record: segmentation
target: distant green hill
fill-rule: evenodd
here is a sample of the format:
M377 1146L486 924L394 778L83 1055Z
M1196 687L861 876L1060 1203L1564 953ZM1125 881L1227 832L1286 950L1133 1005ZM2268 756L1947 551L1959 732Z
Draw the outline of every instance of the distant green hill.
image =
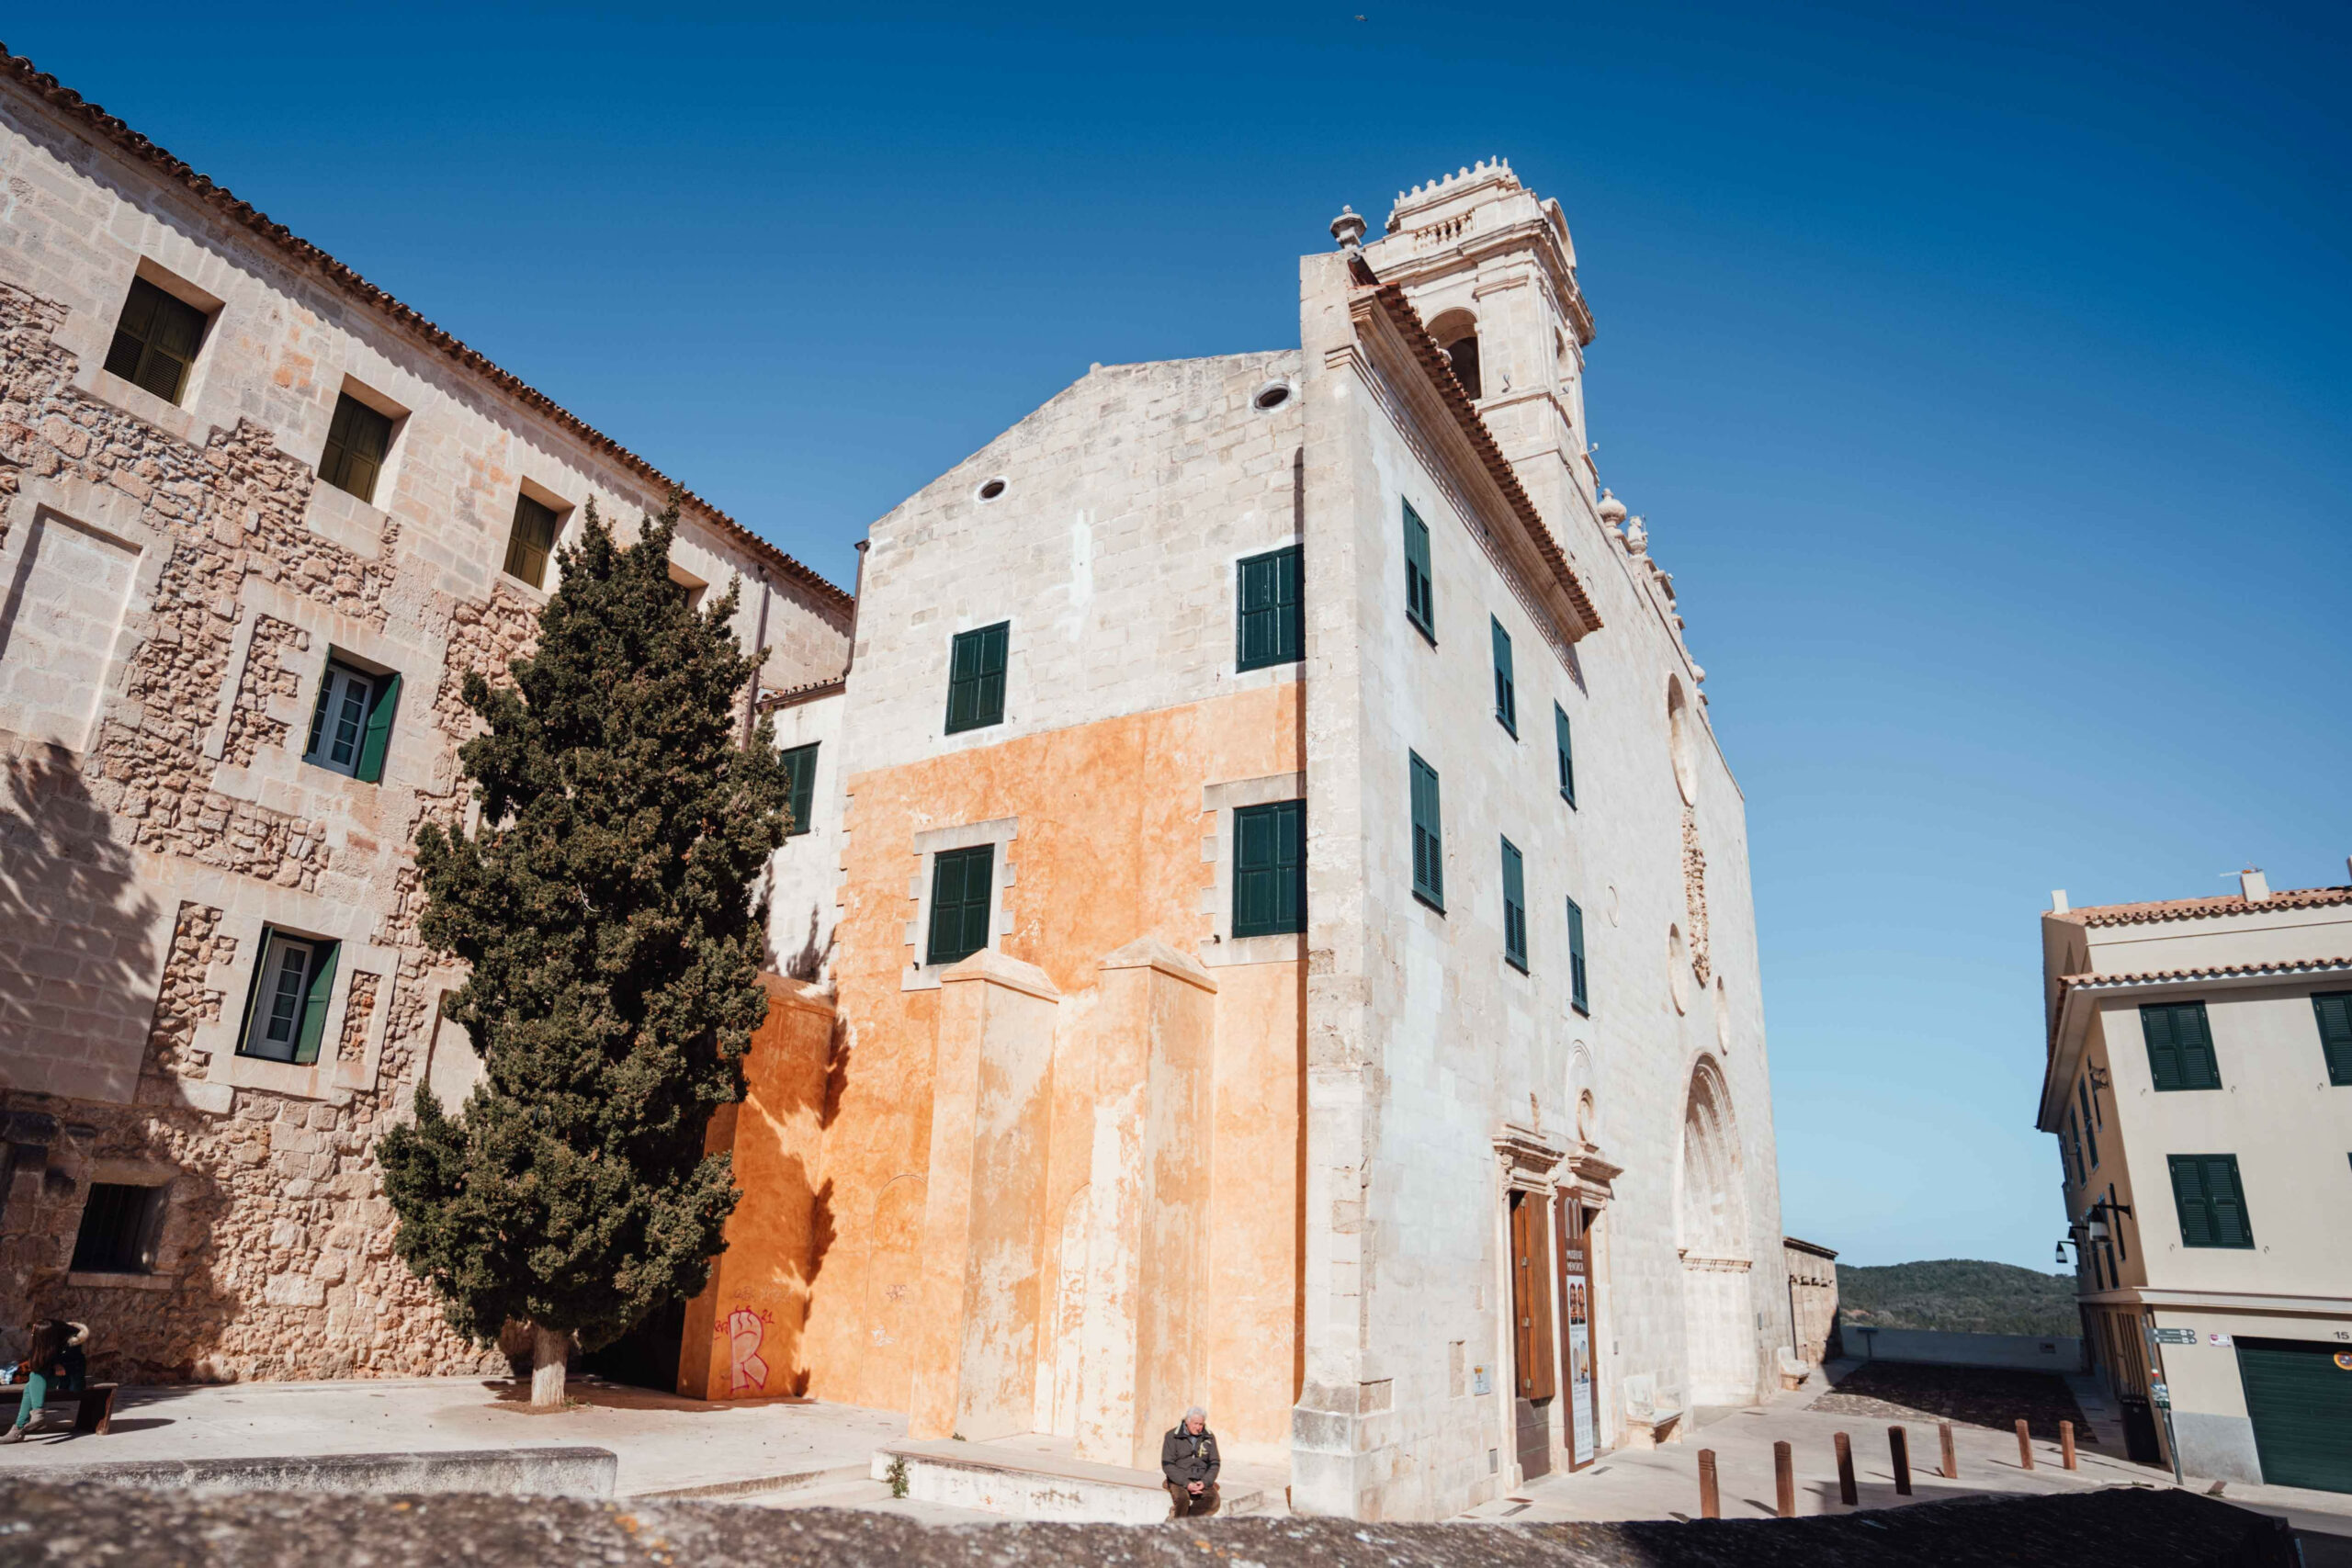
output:
M1947 1259L1874 1267L1839 1265L1838 1274L1841 1320L1845 1325L1953 1332L2073 1336L2082 1332L2075 1302L2075 1278L2072 1273L2050 1274L1990 1261Z

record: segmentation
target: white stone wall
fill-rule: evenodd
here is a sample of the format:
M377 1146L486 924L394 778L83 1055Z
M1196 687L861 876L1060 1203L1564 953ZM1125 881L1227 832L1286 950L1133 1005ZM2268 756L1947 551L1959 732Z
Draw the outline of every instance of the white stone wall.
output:
M0 83L0 1109L42 1159L17 1165L0 1241L0 1322L56 1311L93 1322L107 1371L146 1379L424 1372L477 1365L397 1259L370 1148L421 1077L457 1083L460 1064L428 1065L436 1001L458 976L418 942L412 845L421 821L463 811L455 748L475 726L458 695L466 671L496 676L527 646L543 593L500 572L518 493L580 510L593 498L624 533L663 499L664 482L339 276L260 235L86 118L43 100L13 73ZM846 605L705 509L690 508L673 557L683 572L713 584L765 572L769 685L837 672L846 653ZM342 943L319 1062L300 1067L236 1055L252 975L269 924ZM381 782L363 783L302 761L310 714L331 653L403 678ZM211 317L183 397L172 404L101 367L134 276L200 305ZM67 1268L91 1181L168 1186L168 1211L152 1275L84 1275ZM348 388L400 418L373 504L322 483L316 472L336 399ZM733 623L748 645L762 617L756 591Z
M819 748L807 831L792 834L773 859L769 893L769 962L776 971L797 979L819 982L829 974L843 874L842 864L844 763L842 721L845 699L838 687L823 696L781 707L771 715L779 751L814 743Z
M856 657L847 724L854 772L1295 679L1295 665L1235 672L1235 562L1294 541L1297 399L1268 412L1251 406L1262 388L1296 379L1295 350L1097 368L873 525L864 576ZM945 736L949 656L955 634L1011 620L1004 724ZM977 491L991 478L1006 480L1001 497L982 502Z

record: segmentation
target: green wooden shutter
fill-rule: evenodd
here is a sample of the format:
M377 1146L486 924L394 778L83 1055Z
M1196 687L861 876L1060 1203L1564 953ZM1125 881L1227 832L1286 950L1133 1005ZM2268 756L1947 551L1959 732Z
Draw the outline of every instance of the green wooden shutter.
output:
M536 587L544 586L547 565L560 522L556 512L527 495L519 495L510 534L509 547L503 569L504 572Z
M813 786L819 744L811 743L783 751L781 759L786 774L790 815L787 836L797 836L810 831L812 827Z
M1412 832L1412 871L1415 894L1440 909L1443 909L1442 818L1439 775L1415 753L1408 753Z
M1573 898L1566 901L1566 909L1570 951L1572 1007L1579 1013L1589 1015L1588 971L1583 918L1579 905Z
M2250 1249L2255 1246L2235 1155L2174 1155L2166 1157L2185 1247Z
M1235 838L1232 935L1237 938L1304 931L1305 886L1304 801L1288 801L1236 809L1234 821Z
M1504 942L1506 961L1524 972L1528 966L1528 951L1523 863L1521 852L1506 838L1500 840L1504 913Z
M981 633L980 683L977 703L980 723L986 725L1001 723L1003 716L1009 638L1009 623L999 623Z
M401 684L401 676L398 672L378 678L355 774L360 782L380 783L391 728L397 712Z
M2167 1156L2169 1173L2181 1229L2183 1246L2194 1247L2212 1247L2212 1223L2205 1194L2201 1156Z
M1569 719L1561 706L1555 703L1555 738L1560 795L1573 807L1576 803L1572 738Z
M2312 1000L2330 1084L2335 1086L2352 1086L2352 992L2314 994Z
M927 963L933 965L954 963L987 946L991 899L994 845L986 844L960 850L941 852L935 855Z
M2090 1167L2097 1167L2100 1162L2088 1085L2088 1077L2086 1074L2077 1080L2078 1099L2080 1109L2080 1123L2088 1153Z
M186 378L203 336L206 314L142 278L133 278L105 362L106 369L175 404L185 391Z
M1300 611L1300 549L1292 547L1239 561L1237 669L1246 671L1303 659Z
M1492 633L1495 694L1495 716L1516 738L1515 678L1510 637L1497 618L1490 617Z
M1408 501L1403 503L1403 525L1407 590L1407 609L1408 619L1434 642L1433 588L1430 563L1430 531Z
M319 478L371 504L382 461L388 450L392 420L345 393L339 396L319 468Z
M317 942L294 1059L296 1065L309 1065L317 1062L339 956L339 943L332 942Z
M945 728L948 734L1002 722L1009 631L1009 622L956 635L951 645L950 691Z
M2140 1010L2149 1056L2153 1087L2159 1091L2214 1089L2222 1087L2204 1003L2145 1004Z

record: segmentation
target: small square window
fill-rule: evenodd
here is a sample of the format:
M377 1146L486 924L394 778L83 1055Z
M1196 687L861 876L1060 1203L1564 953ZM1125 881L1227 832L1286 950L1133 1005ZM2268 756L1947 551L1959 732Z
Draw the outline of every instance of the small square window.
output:
M784 750L781 754L789 802L790 820L786 831L787 837L804 834L811 830L814 781L819 745L812 743Z
M303 761L366 783L380 783L391 725L397 710L401 678L397 673L376 675L331 657L321 683L307 739Z
M997 725L1003 719L1009 631L1009 622L1003 622L955 636L951 649L951 682L945 726L946 734Z
M306 1066L315 1061L323 1037L325 1016L334 980L339 942L309 937L265 927L261 959L254 974L238 1055Z
M994 845L990 843L934 854L927 964L936 965L955 963L989 945L989 924L992 900Z
M547 567L560 526L559 512L526 494L519 495L503 571L537 588L544 587Z
M168 1201L169 1186L95 1183L89 1188L76 1237L71 1266L72 1271L119 1274L148 1274L153 1272L156 1249Z
M207 314L141 276L133 278L105 364L105 369L175 404L179 402L208 323Z
M319 467L320 479L372 505L377 483L390 443L394 420L345 392L338 399Z
M1237 808L1234 813L1232 937L1240 938L1305 931L1306 862L1304 834L1305 801L1295 800Z
M1303 660L1303 630L1301 615L1301 550L1295 546L1238 561L1238 587L1237 669L1241 671Z

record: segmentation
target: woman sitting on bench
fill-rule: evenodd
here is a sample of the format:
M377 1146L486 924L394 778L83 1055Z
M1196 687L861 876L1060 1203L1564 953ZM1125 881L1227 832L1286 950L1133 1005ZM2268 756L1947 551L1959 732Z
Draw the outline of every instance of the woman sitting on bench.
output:
M90 1332L85 1325L51 1317L35 1326L23 1369L29 1374L15 1422L0 1438L0 1444L22 1442L31 1424L40 1417L51 1392L81 1393L86 1376L86 1359L82 1348Z

